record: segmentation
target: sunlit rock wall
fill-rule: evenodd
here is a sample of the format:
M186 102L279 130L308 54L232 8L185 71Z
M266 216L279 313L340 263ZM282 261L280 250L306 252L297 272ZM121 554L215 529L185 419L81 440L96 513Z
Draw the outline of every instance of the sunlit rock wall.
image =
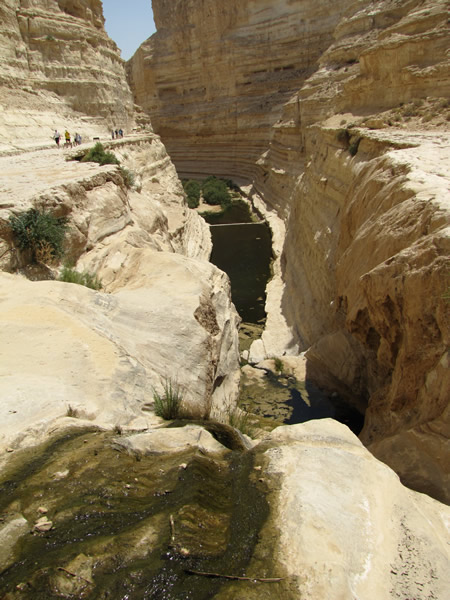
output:
M345 395L367 413L362 439L384 460L393 466L409 485L448 499L448 481L445 469L448 422L448 306L443 298L448 287L449 241L448 182L445 165L448 161L448 97L450 90L448 47L448 4L443 0L387 0L362 2L193 2L153 3L158 32L141 47L127 67L135 97L150 114L178 168L183 174L212 173L252 182L255 191L286 223L286 239L281 261L285 285L282 308L295 342L308 352L310 376ZM430 110L422 119L414 106L400 112L411 101L424 102Z
M20 147L48 142L54 128L70 127L73 134L75 127L86 135L105 133L112 127L121 127L127 131L134 125L132 97L125 78L123 61L116 45L106 34L103 25L102 3L98 0L3 0L0 6L0 95L3 110L0 115L1 144Z
M232 176L239 180L248 180L254 177L256 160L267 148L272 127L279 117L282 105L316 68L319 57L332 41L332 33L340 18L353 3L349 0L338 2L301 0L274 2L266 0L253 1L230 0L226 2L191 0L167 2L154 0L153 8L157 32L143 44L128 64L129 80L136 100L150 115L154 129L160 134L178 171L186 174L207 173Z

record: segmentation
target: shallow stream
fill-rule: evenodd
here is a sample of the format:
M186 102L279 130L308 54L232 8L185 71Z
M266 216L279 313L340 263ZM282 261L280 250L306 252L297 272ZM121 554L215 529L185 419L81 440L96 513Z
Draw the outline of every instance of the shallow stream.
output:
M77 430L30 452L20 451L0 482L0 525L24 516L29 526L16 545L12 562L0 575L0 599L5 600L18 599L49 600L63 597L123 600L207 600L232 584L225 579L192 574L188 571L228 573L244 575L268 511L265 497L252 476L252 454L229 450L222 458L213 458L194 449L183 453L147 456L131 454L118 447L113 434L88 430ZM44 513L53 526L47 531L33 531L32 526Z

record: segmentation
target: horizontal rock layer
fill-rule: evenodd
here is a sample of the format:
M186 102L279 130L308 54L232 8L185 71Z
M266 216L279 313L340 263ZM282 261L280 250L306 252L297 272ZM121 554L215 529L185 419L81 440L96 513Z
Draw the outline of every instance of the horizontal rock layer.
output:
M254 173L254 163L267 146L272 126L277 120L282 105L316 68L319 57L332 41L332 33L340 18L353 3L349 0L337 3L320 1L246 2L235 0L219 3L209 0L203 2L178 0L170 3L155 1L153 7L157 33L142 45L127 65L129 78L136 102L151 115L153 127L163 138L169 153L179 172L186 174L210 173L231 176L239 180L251 180Z
M0 152L14 148L24 148L47 145L55 128L62 129L68 127L73 136L77 129L84 136L100 135L112 127L129 131L134 124L134 110L132 97L124 76L124 62L115 43L107 36L103 27L104 22L101 0L7 0L0 5L0 97L2 108L0 115L0 129L2 133Z

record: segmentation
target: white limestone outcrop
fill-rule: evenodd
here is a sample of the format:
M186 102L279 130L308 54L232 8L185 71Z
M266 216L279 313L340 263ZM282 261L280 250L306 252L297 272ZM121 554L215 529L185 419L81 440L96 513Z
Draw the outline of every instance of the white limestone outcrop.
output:
M402 485L394 472L372 456L346 426L328 419L292 426L278 427L255 448L257 466L263 467L258 476L264 479L269 491L271 515L261 534L261 546L268 545L273 549L273 562L278 566L279 572L272 571L271 576L283 576L287 579L285 592L277 597L328 600L357 598L368 600L404 598L433 598L445 600L450 584L450 563L449 538L450 508L425 495L409 490ZM279 532L279 537L273 542L273 529ZM250 565L249 573L256 576Z

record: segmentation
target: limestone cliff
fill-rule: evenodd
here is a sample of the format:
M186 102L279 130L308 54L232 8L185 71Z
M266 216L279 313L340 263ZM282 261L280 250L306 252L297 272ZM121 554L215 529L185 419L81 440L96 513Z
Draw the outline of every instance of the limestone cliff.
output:
M134 123L133 100L124 76L124 63L115 44L104 31L103 24L102 4L100 0L4 0L0 7L0 97L2 108L0 115L0 128L2 135L0 150L7 151L11 148L24 148L48 144L54 129L69 128L72 134L78 129L85 137L107 132L111 127L121 127L125 130L130 130Z
M128 65L129 80L137 103L151 115L153 127L163 138L169 153L179 172L187 174L206 173L231 176L240 180L252 180L256 160L267 148L272 126L278 118L280 107L316 68L318 59L331 42L333 31L342 16L354 4L353 0L336 2L303 0L274 2L266 0L255 2L236 0L221 2L214 0L178 0L169 3L157 0L152 3L157 31L137 52Z
M173 3L153 2L158 32L142 46L127 67L135 98L147 109L181 173L211 173L253 182L253 197L260 196L268 209L283 219L287 237L276 268L284 282L284 293L275 285L275 302L268 298L268 307L279 306L291 335L282 337L286 350L309 348L309 376L343 394L367 413L362 440L399 472L407 483L442 499L450 498L447 468L449 322L445 294L448 287L449 241L448 181L445 165L448 161L449 78L447 4L444 0L383 0L379 2L230 2L211 5L207 2ZM273 328L257 349L269 355L277 345Z

